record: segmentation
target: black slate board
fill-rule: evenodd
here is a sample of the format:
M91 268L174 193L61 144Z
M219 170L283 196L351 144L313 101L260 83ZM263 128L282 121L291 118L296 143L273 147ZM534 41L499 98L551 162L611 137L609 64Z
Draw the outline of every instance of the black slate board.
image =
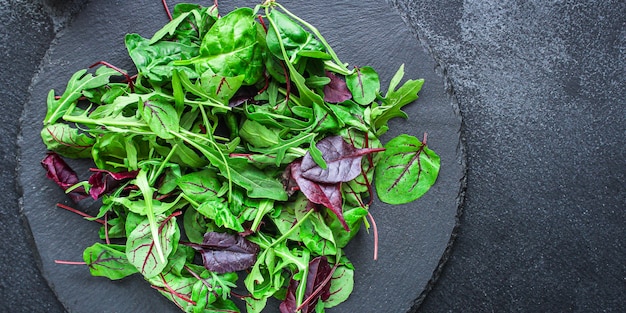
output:
M435 73L435 63L394 11L378 1L350 2L323 1L308 3L283 1L286 6L304 18L315 23L337 51L342 60L354 65L371 65L379 71L382 82L388 82L400 64L406 62L407 77L427 79L418 101L407 109L410 120L395 120L386 140L395 134L405 132L420 137L428 131L429 145L442 156L442 169L438 182L428 194L415 203L398 207L376 203L372 210L378 224L381 243L378 262L371 259L373 245L371 235L361 233L346 251L357 267L355 291L351 299L333 312L406 312L413 306L437 267L451 237L460 200L463 172L462 151L459 137L460 119L451 100L444 89L443 79ZM43 273L67 310L73 312L91 311L110 312L120 311L177 312L176 308L155 292L139 277L114 282L89 276L87 269L79 266L54 265L54 259L80 260L83 249L97 240L97 225L87 222L72 214L54 207L57 202L67 203L65 196L50 182L46 180L38 164L46 152L38 136L45 109L45 96L52 87L60 93L72 73L99 60L105 60L124 68L132 68L122 42L124 32L137 32L147 38L166 21L162 8L153 1L87 2L70 24L58 33L42 63L40 71L33 81L30 100L25 105L22 128L20 164L22 168L19 176L23 191L23 210L32 231L41 259ZM220 3L222 11L229 11L236 3L224 1ZM82 208L93 213L98 207L86 205ZM236 1L240 5L247 2Z

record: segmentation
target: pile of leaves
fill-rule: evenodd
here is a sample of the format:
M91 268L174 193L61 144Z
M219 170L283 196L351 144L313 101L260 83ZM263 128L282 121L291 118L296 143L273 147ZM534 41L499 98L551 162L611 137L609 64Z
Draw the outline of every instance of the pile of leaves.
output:
M279 299L281 312L321 312L344 301L352 292L354 267L341 251L364 224L368 228L368 208L375 194L384 202L394 204L411 202L424 194L437 179L440 158L415 136L401 135L383 145L378 138L387 131L389 119L408 116L400 109L415 100L424 80L408 80L400 86L404 73L401 65L383 96L377 71L368 66L347 68L316 28L272 0L252 8L240 8L220 17L216 6L204 7L193 4L177 4L169 22L150 39L134 34L125 35L126 48L137 69L134 76L102 61L95 71L81 70L72 75L62 96L50 90L41 136L50 151L42 163L48 174L75 202L90 197L103 203L94 220L101 222L100 241L84 250L84 261L93 275L116 280L138 273L185 312L239 312L232 297L244 299L248 312L261 312L271 296ZM89 178L82 182L63 158L92 158L94 165ZM231 292L241 274L247 295Z

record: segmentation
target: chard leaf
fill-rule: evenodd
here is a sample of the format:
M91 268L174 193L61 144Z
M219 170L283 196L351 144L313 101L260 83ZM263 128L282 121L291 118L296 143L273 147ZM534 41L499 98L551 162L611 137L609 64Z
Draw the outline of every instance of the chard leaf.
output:
M401 204L410 202L420 197L429 190L436 180L438 175L440 164L440 157L426 145L413 136L403 134L389 141L385 146L386 149L375 169L375 184L378 197L382 201L391 204Z
M378 92L380 91L380 83L378 74L372 67L367 66L365 67L357 68L354 72L346 77L346 84L352 95L354 101L361 105L368 105L374 101Z
M154 97L143 103L141 101L139 106L143 118L153 132L158 136L164 139L173 139L174 135L170 132L177 132L179 129L179 118L175 108L170 103L158 98Z
M63 123L55 123L44 127L41 132L41 136L48 150L54 151L65 157L76 158L87 158L91 156L91 149L95 142L95 138L81 132L77 129L71 127L67 124Z
M329 291L330 295L324 302L324 307L329 308L334 307L348 299L353 290L354 284L354 268L350 262L345 259L348 263L345 265L341 265L336 268L332 275L330 283L330 287Z
M75 73L69 80L64 93L58 100L55 99L54 90L51 90L48 95L47 102L47 112L43 121L44 125L52 124L62 117L72 109L85 90L98 88L108 84L111 76L117 76L121 74L116 71L108 67L102 66L96 70L95 75L88 73L86 69L81 70Z
M94 169L89 169L94 173L89 177L88 182L91 186L89 190L90 196L95 200L99 199L102 195L107 194L112 192L119 186L129 180L134 179L137 175L137 171L111 172L106 170Z
M324 101L332 103L339 103L343 102L352 98L352 94L348 88L345 81L338 77L333 73L329 71L326 71L326 76L330 79L330 83L324 86L323 90L324 94Z
M239 235L235 235L226 233L209 232L204 235L203 244L192 244L190 246L200 252L202 256L204 266L209 270L218 273L224 273L245 270L253 266L256 261L256 256L260 249L258 245L251 242Z
M222 183L218 179L217 174L212 170L206 169L199 171L190 173L182 176L177 180L177 184L186 196L199 203L215 199L226 192Z
M302 176L301 163L298 161L293 161L288 168L290 178L295 181L300 190L306 197L310 201L314 203L323 205L332 211L337 217L347 231L350 231L343 217L341 187L340 183L329 184L327 183L322 183L310 180Z
M41 162L41 164L46 171L46 176L65 191L79 182L78 174L57 154L53 152L49 152ZM88 197L84 187L81 186L72 190L68 195L74 202L78 202L83 199Z
M99 243L95 243L95 244L85 249L83 253L83 258L89 268L91 275L96 276L101 276L106 277L112 280L117 280L139 272L128 260L125 253L125 246L111 244L107 245Z
M159 224L157 236L159 241L155 241L152 234L150 222L146 219L139 223L133 231L129 234L126 246L126 255L130 263L136 267L138 271L147 278L151 278L157 276L164 270L167 265L167 260L160 258L157 254L157 250L161 251L166 259L177 247L180 236L180 232L175 217L166 217L163 215L157 215L154 220ZM160 248L155 247L160 243Z
M284 301L280 304L279 308L281 313L291 313L295 312L310 313L315 312L315 308L319 300L324 301L330 297L330 289L331 285L327 279L332 274L332 270L325 256L321 256L315 258L309 262L304 295L304 299L310 301L299 310L298 307L296 292L300 282L292 278L287 289L287 294Z
M332 183L347 182L355 178L361 174L361 160L364 155L371 153L382 151L384 149L374 148L366 148L358 149L348 143L340 136L330 136L319 141L316 146L322 153L323 158L327 166L324 170L315 161L309 152L302 159L301 169L303 178L322 183Z

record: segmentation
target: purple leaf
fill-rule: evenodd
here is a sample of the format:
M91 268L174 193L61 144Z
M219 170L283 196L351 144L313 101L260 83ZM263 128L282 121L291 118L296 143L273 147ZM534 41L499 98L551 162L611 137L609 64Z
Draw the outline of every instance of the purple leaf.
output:
M259 246L249 241L243 237L237 234L236 235L225 233L209 232L204 235L203 244L187 244L201 253L204 265L209 270L218 273L223 273L239 271L247 269L255 265L257 253L259 252Z
M306 197L310 201L314 203L323 205L331 210L337 217L346 230L346 232L350 230L343 217L341 187L341 183L330 184L317 182L310 180L302 176L301 165L300 161L293 161L287 169L291 177L295 182L300 190Z
M326 76L330 79L330 83L324 86L323 92L324 94L324 101L332 103L338 103L343 102L352 98L352 95L345 82L345 81L336 76L332 72L326 71Z
M301 171L302 169L302 176L310 180L323 183L331 183L348 182L355 178L361 174L361 160L364 155L385 150L381 148L365 148L359 149L348 143L340 136L330 136L319 141L315 146L320 150L327 165L326 169L321 168L314 160L308 151L302 160Z
M333 272L325 256L315 258L309 262L309 269L306 282L306 287L304 295L305 299L302 304L299 312L306 313L315 312L315 307L320 299L323 301L327 300L330 296L330 289L331 285L329 282ZM295 295L299 282L292 278L289 284L285 300L280 304L279 308L281 313L295 313L298 309Z
M40 162L46 171L46 176L53 181L65 191L80 181L75 171L71 169L69 165L57 154L53 152L49 152L45 158ZM78 202L83 199L88 197L88 196L85 190L82 186L73 190L68 194L74 202Z
M89 177L88 182L91 186L89 193L91 197L95 200L99 198L104 194L108 194L123 183L131 179L134 179L137 175L138 171L122 172L116 173L105 170L92 168L90 171L95 172Z

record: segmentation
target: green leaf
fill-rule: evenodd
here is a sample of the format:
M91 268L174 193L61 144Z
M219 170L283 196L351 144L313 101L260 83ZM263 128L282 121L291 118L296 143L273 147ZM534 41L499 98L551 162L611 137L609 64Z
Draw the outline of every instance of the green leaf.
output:
M217 226L222 227L228 228L234 230L238 232L244 232L245 230L241 223L238 221L238 217L233 214L230 210L228 203L224 201L215 199L217 200L211 200L204 202L198 207L196 209L199 213L212 220Z
M176 62L177 65L195 64L197 73L203 73L207 72L227 77L235 77L243 75L243 83L248 86L255 83L263 76L263 53L262 46L258 44L258 38L259 32L253 10L249 8L243 7L230 12L216 21L204 37L200 49L200 56L191 60Z
M438 175L440 164L440 160L439 156L416 138L409 135L403 134L389 141L385 146L385 150L380 161L377 165L375 171L375 185L378 196L381 201L391 204L401 204L410 202L420 197L429 190L436 180Z
M404 65L401 66L393 78L381 106L373 108L371 114L371 122L375 129L380 130L381 129L386 130L388 121L394 117L408 118L408 116L400 109L416 100L424 82L424 79L412 80L407 80L397 91L395 88L401 80L404 74ZM383 132L379 131L379 136Z
M203 203L203 202L216 199L221 196L226 192L225 187L219 180L215 171L209 169L205 169L200 171L194 172L181 176L177 181L178 186L187 197L199 203Z
M86 69L80 70L73 75L68 82L65 91L58 100L55 99L54 90L51 90L48 95L47 102L47 112L43 121L44 125L53 124L60 118L73 109L74 106L85 90L102 87L108 83L111 76L118 76L121 74L108 67L101 66L96 70L95 75L88 73Z
M329 308L334 307L348 299L353 290L354 284L354 269L351 263L346 264L348 265L340 265L333 273L330 283L331 284L329 292L330 296L324 303L324 308Z
M197 78L198 76L193 68L182 65L176 65L173 61L187 60L197 56L199 52L199 47L171 41L160 41L151 45L149 40L144 38L137 34L127 34L125 38L125 43L130 56L138 70L139 74L147 78L151 82L156 85L162 85L172 80L172 74L175 70L184 72L190 77Z
M78 129L70 127L68 124L60 123L44 126L41 132L41 136L48 150L54 151L65 157L76 158L86 158L91 156L91 147L95 144L96 139L81 132Z
M330 60L330 56L324 52L324 45L317 40L314 36L291 19L286 15L277 10L272 10L268 18L273 19L277 26L277 30L271 27L267 33L266 41L268 48L273 55L280 59L284 58L279 41L282 41L282 44L291 63L297 63L297 56L317 57Z
M172 132L178 132L179 128L179 118L175 108L169 103L158 97L153 97L144 102L140 102L139 106L141 111L142 117L146 122L152 131L158 136L164 139L174 139Z
M269 147L277 145L280 141L279 133L276 129L271 129L255 121L251 120L246 120L241 126L239 133L242 139L254 146L254 147L263 148Z
M99 243L95 243L95 244L85 249L83 254L83 258L89 268L91 275L96 276L101 276L106 277L112 280L117 280L139 272L128 260L125 253L125 246L111 244L107 245Z
M153 239L150 222L146 219L139 223L135 229L129 235L125 250L129 262L147 278L155 277L161 273L167 265L167 260L162 260L157 254L157 250L161 250L165 258L176 249L180 236L180 232L176 223L176 217L168 219L163 215L159 215L155 219L159 226L157 235L160 240L156 241ZM155 246L160 244L160 249Z
M190 12L184 12L179 15L175 18L174 18L168 23L155 33L149 42L149 45L155 44L156 42L160 40L167 35L172 36L181 23L189 16Z
M228 162L231 170L231 175L233 182L247 191L247 195L252 198L264 198L281 201L286 201L288 196L281 182L276 179L269 176L257 168L251 165L244 159L230 158Z
M366 66L364 67L358 68L350 75L346 76L346 84L353 96L354 101L362 105L370 105L376 98L377 93L380 91L380 83L378 74L372 67Z

